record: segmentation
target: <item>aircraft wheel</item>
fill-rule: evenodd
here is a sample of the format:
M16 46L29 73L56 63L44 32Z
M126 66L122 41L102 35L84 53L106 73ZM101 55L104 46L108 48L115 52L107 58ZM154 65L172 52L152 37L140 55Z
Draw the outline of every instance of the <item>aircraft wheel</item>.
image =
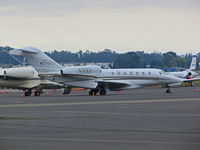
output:
M101 89L100 91L100 95L106 95L106 90L105 89Z
M89 95L93 96L94 93L94 97L98 92L98 90L96 89L92 89L91 91L90 89Z
M41 94L41 92L40 91L36 91L35 93L34 91L35 96L40 96Z
M167 88L166 93L171 93L171 91L172 90L168 89Z
M71 88L69 86L68 88L64 88L62 95L63 93L63 95L66 94L70 94L71 92Z
M25 96L30 96L32 92L33 91L29 90L25 92Z

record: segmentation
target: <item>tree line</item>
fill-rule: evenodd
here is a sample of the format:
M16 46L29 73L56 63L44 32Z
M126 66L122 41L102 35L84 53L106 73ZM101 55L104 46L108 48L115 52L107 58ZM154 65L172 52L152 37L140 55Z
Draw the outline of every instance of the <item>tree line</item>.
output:
M50 52L45 52L46 54L59 63L63 64L68 63L110 63L110 67L113 68L143 68L147 67L156 68L180 67L187 68L188 68L192 57L192 53L188 53L184 55L177 55L175 52L171 51L164 53L156 52L150 53L146 53L143 51L132 51L124 53L118 53L109 49L105 49L105 50L97 52L93 52L88 50L84 52L81 50L77 51L79 52L75 52L65 51L66 50L59 51L55 50ZM5 52L7 52L13 49L13 48L7 46L5 47L0 47L0 64L6 64L17 65L20 63L14 59L8 54ZM200 53L198 53L197 56L197 60L199 63L200 57ZM16 57L21 61L23 61L23 59L19 56Z

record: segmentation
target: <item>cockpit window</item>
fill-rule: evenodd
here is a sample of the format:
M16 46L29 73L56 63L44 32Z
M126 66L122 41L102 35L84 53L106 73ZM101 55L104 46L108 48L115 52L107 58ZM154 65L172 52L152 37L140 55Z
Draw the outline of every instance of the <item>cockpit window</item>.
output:
M160 71L159 74L162 75L168 75L166 72L162 71Z

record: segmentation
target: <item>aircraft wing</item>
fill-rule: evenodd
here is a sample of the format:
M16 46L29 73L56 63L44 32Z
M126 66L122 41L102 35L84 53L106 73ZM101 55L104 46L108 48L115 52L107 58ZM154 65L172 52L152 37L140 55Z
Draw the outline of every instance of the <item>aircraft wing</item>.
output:
M141 86L142 85L133 84L135 85L131 84L131 83L130 81L118 80L98 80L100 81L96 81L98 82L100 86L103 85L111 90L120 90L129 89L140 88Z
M13 88L18 88L21 89L19 88L24 89L29 89L34 88L40 85L40 80L31 80L29 81L23 81L21 84L20 81L17 85L13 85ZM12 88L12 86L9 87Z
M62 84L56 83L58 82L54 82L47 80L41 80L40 83L39 87L40 86L43 90L43 88L46 89L54 89L62 88L66 87Z
M200 78L192 78L190 79L184 79L181 81L185 82L198 81L200 80Z
M65 78L67 79L65 80L78 81L84 81L89 80L93 80L96 78L93 76L88 75L84 75L70 74L62 74L62 77Z

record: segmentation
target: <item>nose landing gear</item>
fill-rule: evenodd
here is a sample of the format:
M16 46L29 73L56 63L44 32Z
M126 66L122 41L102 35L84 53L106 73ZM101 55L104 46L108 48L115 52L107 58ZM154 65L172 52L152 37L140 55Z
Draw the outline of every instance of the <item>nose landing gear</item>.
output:
M166 93L171 93L171 91L169 85L166 85L167 91L166 89Z
M171 93L171 91L172 90L168 89L167 88L166 93Z

